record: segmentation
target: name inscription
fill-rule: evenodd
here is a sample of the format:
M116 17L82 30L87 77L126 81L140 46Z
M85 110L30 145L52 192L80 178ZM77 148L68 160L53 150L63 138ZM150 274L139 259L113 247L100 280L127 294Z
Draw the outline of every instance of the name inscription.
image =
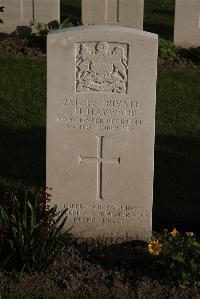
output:
M57 114L57 122L65 124L65 129L70 130L93 131L123 131L130 132L134 131L136 127L143 125L143 119L137 116L139 109L139 104L137 101L129 99L130 100L116 99L115 100L109 99L105 99L100 101L93 99L71 98L67 98L62 101L63 106L62 109L62 113Z

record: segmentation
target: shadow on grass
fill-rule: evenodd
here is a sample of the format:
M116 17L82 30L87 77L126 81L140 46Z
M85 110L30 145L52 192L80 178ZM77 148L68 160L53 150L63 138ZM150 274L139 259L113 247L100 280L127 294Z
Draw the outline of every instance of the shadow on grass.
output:
M171 228L174 226L181 230L186 231L190 230L199 231L200 207L200 139L197 138L165 136L156 136L155 161L154 197L153 220L153 226L154 230L161 230L165 227ZM44 185L45 181L45 164L46 156L45 147L46 139L45 137L46 133L44 128L37 127L27 130L12 130L8 128L0 128L0 135L1 141L0 154L1 160L0 175L2 178L20 180L25 184L40 185Z
M154 195L153 224L154 230L161 230L166 227L171 229L174 226L181 230L186 231L193 230L199 232L200 206L200 139L197 138L165 136L156 136L155 161Z
M74 4L72 1L61 1L61 9L60 7L61 15L61 22L63 21L70 16L77 17L79 20L81 17L81 0L76 0Z
M161 8L160 9L158 8L155 9L154 10L153 8L152 13L164 16L172 17L174 14L174 9L168 8L169 9L165 8L167 9Z
M19 129L13 130L9 128L1 127L0 130L0 137L1 141L0 154L1 159L0 176L7 179L17 180L21 180L24 184L43 185L45 181L45 163L46 155L45 151L46 143L46 133L44 128L37 127L35 128L21 130Z
M171 40L173 40L174 23L175 1L173 0L159 1L161 0L145 0L144 13L144 30L150 32L159 34L160 37L165 38Z
M172 26L163 24L159 24L147 22L145 22L144 25L144 31L148 31L149 32L158 34L161 37L169 40L173 40L173 30Z

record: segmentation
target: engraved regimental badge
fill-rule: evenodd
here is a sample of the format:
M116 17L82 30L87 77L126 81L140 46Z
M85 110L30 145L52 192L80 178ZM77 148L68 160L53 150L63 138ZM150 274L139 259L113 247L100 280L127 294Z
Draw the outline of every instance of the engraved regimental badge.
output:
M76 43L76 92L94 92L117 93L127 93L128 71L128 45L124 44L104 42L91 42L87 43Z

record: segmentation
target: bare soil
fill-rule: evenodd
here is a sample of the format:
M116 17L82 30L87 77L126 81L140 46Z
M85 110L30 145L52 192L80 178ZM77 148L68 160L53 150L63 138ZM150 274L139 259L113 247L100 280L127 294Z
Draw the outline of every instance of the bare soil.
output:
M46 46L42 40L34 38L30 39L24 38L14 35L10 35L2 33L0 33L0 58L4 59L9 58L31 58L29 59L35 58L39 58L43 59L46 58Z
M151 260L146 250L146 243L139 241L135 241L118 244L104 245L103 243L95 242L86 243L82 241L72 240L65 249L60 257L45 272L39 273L34 273L31 275L23 274L21 278L15 273L0 273L0 294L31 294L72 296L76 298L127 298L200 298L200 286L195 284L184 287L179 286L177 282L168 280L157 273L153 273L151 269Z
M198 63L193 62L191 59L184 57L179 56L173 61L167 62L160 59L158 59L158 64L160 68L174 69L178 69L182 70L187 69L200 70L200 64Z

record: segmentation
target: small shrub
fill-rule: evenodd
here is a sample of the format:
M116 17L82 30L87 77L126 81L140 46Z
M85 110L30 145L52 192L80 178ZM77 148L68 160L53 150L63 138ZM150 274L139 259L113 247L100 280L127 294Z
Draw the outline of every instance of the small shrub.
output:
M44 38L46 39L47 35L50 30L53 30L67 28L79 25L80 24L80 20L79 22L78 18L70 16L61 23L57 21L53 21L47 24L43 23L32 23L32 27L36 32L32 34L37 37Z
M53 21L47 24L43 23L39 23L33 22L31 25L32 29L33 27L33 32L29 37L29 45L32 47L38 47L43 51L45 52L46 50L46 42L47 34L48 34L50 30L54 30L59 29L66 28L79 25L80 23L79 19L75 17L70 16L72 17L69 17L61 23L57 21Z
M44 270L49 264L53 262L60 251L64 246L65 242L69 236L69 231L62 232L62 230L66 221L66 209L58 213L56 205L50 208L49 203L51 196L46 190L43 190L34 197L27 193L22 199L18 199L14 193L6 193L5 197L0 206L0 269L3 270L10 271L14 270L23 272L24 271L31 273L31 272Z
M193 233L189 232L182 234L175 229L170 233L165 229L163 236L159 239L151 240L148 246L148 252L152 257L153 267L157 270L162 272L169 277L177 281L181 284L187 284L193 281L200 281L200 243L196 239Z
M171 62L172 61L176 58L177 52L177 50L174 44L170 41L165 39L159 38L159 47L158 54L161 59L167 62Z

